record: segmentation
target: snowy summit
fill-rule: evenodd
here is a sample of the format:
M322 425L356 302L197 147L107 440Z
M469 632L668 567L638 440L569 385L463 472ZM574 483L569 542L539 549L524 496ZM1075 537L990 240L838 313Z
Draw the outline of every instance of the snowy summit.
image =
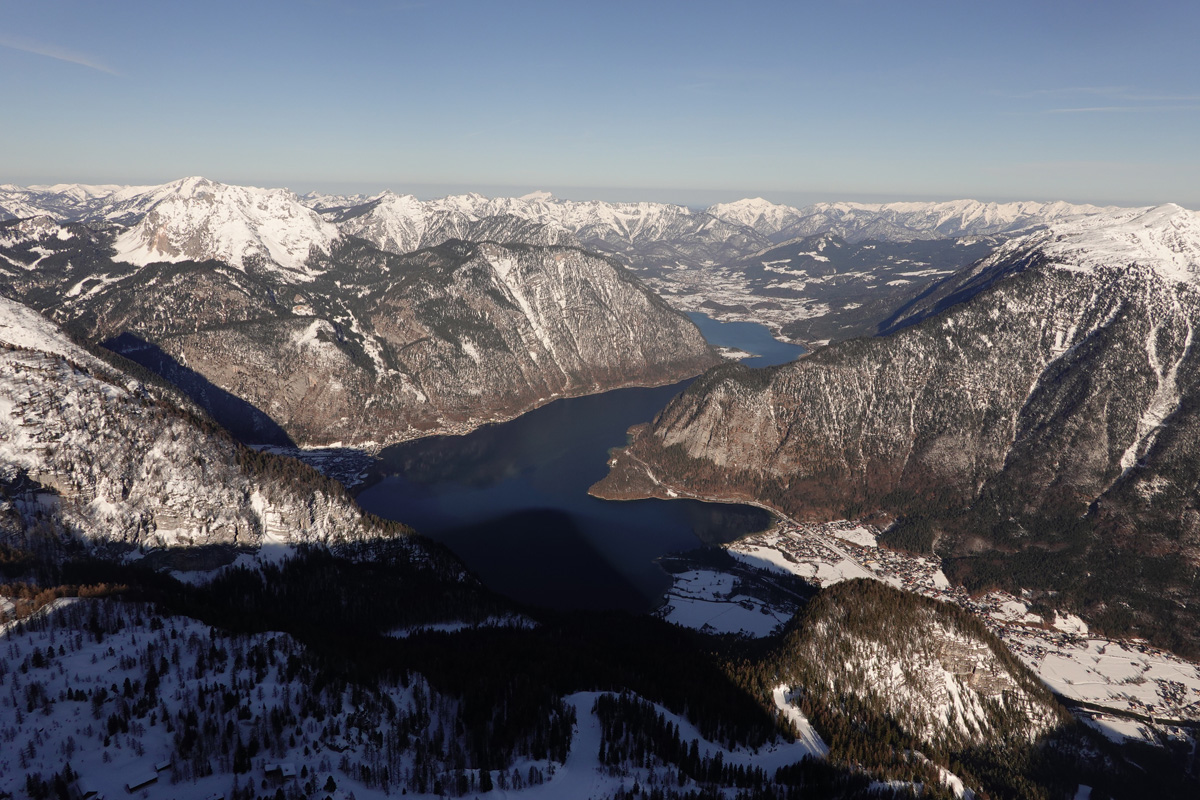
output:
M272 263L290 271L306 272L305 264L313 250L328 254L332 243L340 236L337 228L300 203L298 198L288 190L230 186L193 176L155 189L153 203L141 221L116 239L117 260L140 265L161 261L173 261L218 259L243 269L252 261Z

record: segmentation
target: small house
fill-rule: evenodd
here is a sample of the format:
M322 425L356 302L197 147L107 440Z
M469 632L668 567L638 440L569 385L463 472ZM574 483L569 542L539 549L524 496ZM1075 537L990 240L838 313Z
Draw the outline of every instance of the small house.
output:
M146 773L136 774L129 779L125 784L127 792L132 793L158 781L158 776L156 772L148 772Z

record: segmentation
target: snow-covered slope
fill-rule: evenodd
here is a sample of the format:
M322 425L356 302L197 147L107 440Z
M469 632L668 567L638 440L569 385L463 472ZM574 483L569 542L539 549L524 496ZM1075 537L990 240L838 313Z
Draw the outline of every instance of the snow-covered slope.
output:
M275 265L298 275L313 275L306 265L313 252L327 254L339 234L336 227L305 206L289 191L224 185L201 178L186 178L155 190L145 217L115 240L116 260L141 265L156 262L219 260L243 269L252 264L267 266Z
M1117 211L1116 207L1102 207L1055 202L1017 202L1003 203L958 200L945 202L906 202L875 204L844 202L815 204L800 210L798 217L780 233L789 237L799 237L828 232L835 233L852 242L874 239L889 241L902 241L1014 232L1067 218Z
M385 251L402 254L426 247L437 246L451 239L549 245L575 245L579 243L572 233L536 202L514 199L489 200L478 195L465 195L424 202L412 196L385 192L370 201L348 209L337 210L326 215L343 233L365 239Z
M719 219L751 228L766 236L775 236L796 222L803 212L793 207L772 203L760 197L743 199L729 203L720 203L709 207L705 212Z
M1035 247L1068 269L1085 270L1133 264L1149 267L1164 278L1189 283L1200 282L1200 214L1172 203L1152 208L1119 210L1052 225L1045 233L1010 246L1028 248Z
M346 495L302 469L294 472L311 480L292 483L271 472L278 459L253 458L224 434L203 428L144 387L75 346L56 326L19 304L0 297L0 526L17 543L51 533L79 538L103 546L165 546L199 544L226 544L252 547L301 541L336 542L388 535L372 527ZM249 469L248 458L259 465Z
M98 362L92 356L69 340L56 325L31 308L5 298L0 298L0 346L9 346L26 350L34 350L62 357L83 365L95 366Z

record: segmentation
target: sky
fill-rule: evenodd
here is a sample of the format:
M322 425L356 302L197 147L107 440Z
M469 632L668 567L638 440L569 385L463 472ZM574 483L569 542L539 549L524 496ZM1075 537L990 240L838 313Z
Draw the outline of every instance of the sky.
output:
M0 0L0 183L160 183L193 174L228 183L338 192L401 191L428 197L469 190L495 195L545 189L571 199L652 200L701 205L751 196L795 204L820 200L1020 199L1129 204L1173 202L1200 209L1200 2L1072 0L752 2L469 0L279 1Z

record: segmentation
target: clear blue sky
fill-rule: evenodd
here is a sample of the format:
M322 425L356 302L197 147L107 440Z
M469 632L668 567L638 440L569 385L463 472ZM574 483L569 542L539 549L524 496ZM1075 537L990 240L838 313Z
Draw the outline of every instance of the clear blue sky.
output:
M387 187L428 196L471 188L493 194L547 187L561 196L667 200L699 204L755 194L786 203L828 198L1020 198L1132 203L1173 201L1200 209L1200 2L1038 0L1034 2L713 2L333 1L0 0L0 182L158 183L195 173L227 182L309 189L371 191Z

